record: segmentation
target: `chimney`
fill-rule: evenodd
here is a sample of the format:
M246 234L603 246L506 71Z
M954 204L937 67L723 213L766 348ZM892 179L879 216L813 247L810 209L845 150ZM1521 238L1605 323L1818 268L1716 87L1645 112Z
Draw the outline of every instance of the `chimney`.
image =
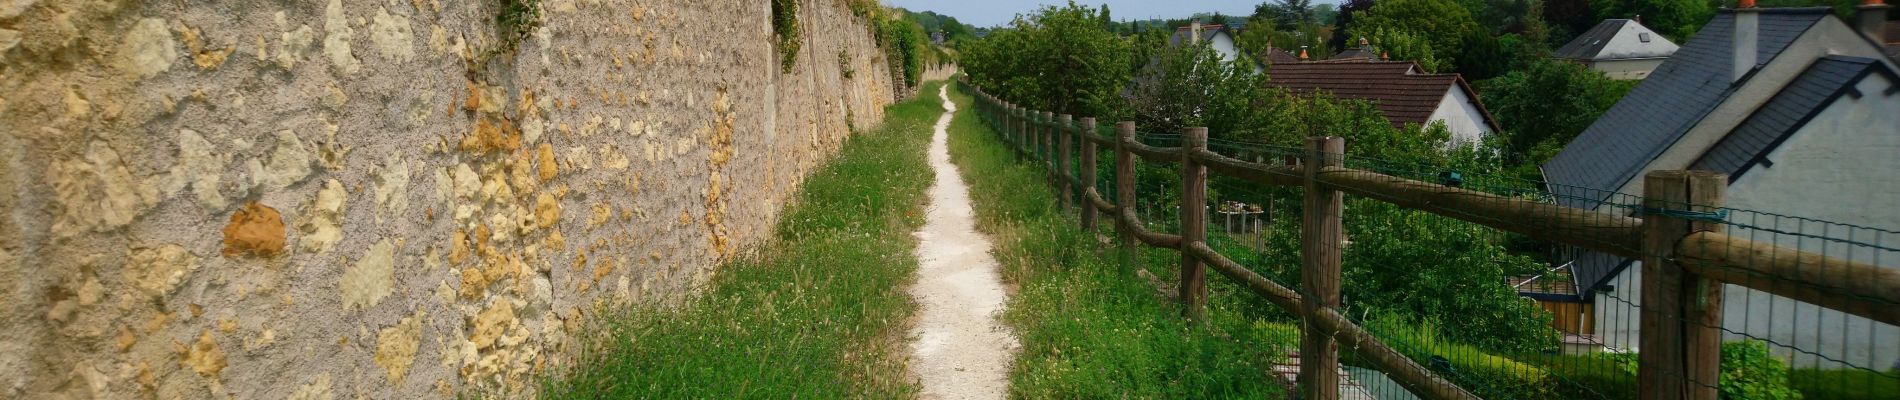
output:
M1887 20L1888 13L1891 6L1886 4L1883 0L1864 0L1862 4L1857 7L1857 17L1858 27L1861 32L1877 44L1885 44L1887 39L1883 37Z
M1632 20L1638 24L1642 24L1642 17L1639 13L1632 18Z
M1308 46L1302 45L1301 47L1301 51L1299 54L1299 59L1303 61L1309 60L1309 55L1307 50Z
M1381 60L1385 61L1389 61L1390 59L1389 52L1382 52L1381 55Z
M1738 0L1738 6L1734 11L1734 21L1732 41L1733 65L1731 82L1738 82L1745 76L1754 69L1758 61L1757 53L1759 37L1760 9L1756 7L1755 0Z
M1190 23L1190 43L1197 44L1202 40L1202 25L1200 21L1197 20Z

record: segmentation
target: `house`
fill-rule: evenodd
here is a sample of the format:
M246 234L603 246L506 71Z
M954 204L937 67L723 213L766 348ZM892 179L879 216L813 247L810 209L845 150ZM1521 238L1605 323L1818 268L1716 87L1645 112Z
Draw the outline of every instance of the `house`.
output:
M1578 63L1607 75L1612 79L1631 80L1643 79L1668 58L1679 50L1678 45L1640 23L1640 19L1607 19L1555 51L1551 57Z
M1359 62L1380 61L1389 60L1389 55L1376 50L1370 43L1369 39L1361 37L1359 43L1359 47L1346 49L1330 58L1318 62Z
M1267 65L1291 64L1302 62L1301 58L1293 53L1283 49L1275 48L1270 46L1265 53L1259 56L1259 60L1262 64Z
M1480 101L1476 91L1458 74L1427 74L1415 63L1407 61L1363 61L1358 62L1315 62L1274 65L1268 72L1268 86L1283 88L1295 93L1327 92L1338 98L1370 101L1394 126L1423 125L1442 122L1451 132L1455 141L1473 144L1485 135L1499 130L1497 123Z
M1203 25L1196 21L1187 26L1179 27L1169 39L1170 46L1186 43L1205 43L1218 54L1223 62L1232 62L1236 60L1251 60L1256 73L1263 71L1263 67L1258 61L1246 56L1233 35L1223 24Z
M1730 175L1725 206L1741 210L1764 210L1813 220L1755 214L1726 228L1729 234L1900 269L1900 235L1890 234L1900 226L1900 165L1900 69L1872 39L1885 29L1885 15L1860 19L1875 22L1853 26L1822 8L1744 8L1723 11L1543 167L1551 194L1561 205L1629 214L1628 200L1616 193L1641 194L1641 177L1649 171L1693 169L1718 171ZM1774 347L1798 366L1857 366L1884 369L1900 357L1900 328L1728 284L1723 290L1725 340L1749 337L1799 345L1807 353ZM1626 350L1638 345L1641 275L1640 261L1587 251L1559 251L1564 290L1519 290L1541 302L1582 304L1602 345ZM1866 231L1865 240L1889 249L1855 247L1851 251L1812 236L1845 237ZM1862 13L1885 13L1885 5L1862 6ZM1856 227L1813 221L1842 221ZM1559 320L1576 319L1580 315L1559 315Z

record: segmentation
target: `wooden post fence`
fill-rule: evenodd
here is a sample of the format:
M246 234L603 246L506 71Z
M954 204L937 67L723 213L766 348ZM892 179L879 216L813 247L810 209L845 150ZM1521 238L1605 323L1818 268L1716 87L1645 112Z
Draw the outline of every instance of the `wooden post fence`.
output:
M1342 224L1343 193L1613 256L1642 259L1638 387L1642 399L1718 399L1723 284L1733 284L1889 324L1900 325L1900 272L1867 263L1724 234L1721 210L1727 176L1703 171L1658 171L1645 175L1642 219L1616 212L1581 209L1343 167L1344 140L1337 138L1309 138L1303 165L1240 160L1208 150L1205 128L1184 130L1181 148L1152 147L1137 141L1134 122L1118 122L1113 142L1094 142L1095 120L1081 117L1081 127L1072 127L1068 115L1057 121L1051 113L1028 110L986 95L991 118L1020 158L1038 161L1068 203L1079 190L1085 199L1081 224L1093 228L1097 212L1113 212L1123 273L1132 276L1143 244L1182 253L1181 293L1187 317L1200 321L1205 299L1205 269L1213 269L1301 319L1299 389L1303 398L1332 400L1339 398L1338 347L1346 342L1360 361L1382 372L1414 394L1430 399L1473 399L1477 397L1402 353L1339 313L1341 258L1346 244ZM1301 232L1301 291L1296 292L1214 251L1206 243L1206 176L1211 172L1262 185L1305 188ZM1182 163L1181 235L1152 232L1141 222L1135 189L1137 157L1158 164ZM1113 202L1094 192L1096 145L1112 145L1115 152ZM1069 163L1069 141L1081 140L1081 166ZM1070 183L1064 177L1070 172L1081 176Z
M1206 167L1190 156L1195 150L1206 150L1208 129L1202 126L1182 129L1182 165L1181 174L1182 188L1180 204L1180 226L1183 246L1206 241ZM1185 316L1198 323L1203 317L1206 292L1205 276L1206 272L1205 264L1197 257L1187 252L1182 252L1179 290Z
M1120 208L1116 217L1121 256L1120 269L1125 276L1133 276L1135 267L1136 255L1139 250L1134 231L1138 227L1130 226L1131 221L1119 217L1125 214L1132 214L1136 207L1134 206L1136 198L1134 183L1135 176L1134 156L1127 144L1135 140L1136 124L1130 120L1117 123L1115 144L1116 158L1115 172L1117 203Z
M1320 184L1319 174L1324 168L1341 166L1344 149L1344 140L1336 137L1309 137L1305 168L1304 207L1301 235L1302 283L1305 293L1302 314L1308 316L1317 315L1322 311L1339 307L1339 287L1343 232L1342 225L1343 193ZM1334 332L1324 330L1309 320L1303 319L1301 342L1299 383L1306 400L1333 400L1339 397L1338 355Z
M1699 215L1711 215L1721 207L1728 178L1726 174L1704 171L1653 171L1646 175L1644 181L1643 250L1639 349L1639 392L1644 400L1716 400L1719 393L1722 299L1722 283L1688 271L1676 262L1675 253L1679 242L1692 233L1722 231L1722 224L1709 218L1694 218Z
M1095 141L1090 139L1095 136L1096 128L1096 120L1092 117L1085 117L1080 120L1080 127L1078 133L1081 148L1079 172L1080 176L1080 182L1083 186L1080 193L1087 193L1097 187L1097 161L1097 150ZM1088 200L1084 199L1080 208L1080 219L1082 227L1085 231L1094 231L1097 226L1096 220L1097 210Z
M1060 196L1059 203L1065 211L1073 205L1074 193L1072 181L1072 172L1071 149L1074 132L1072 122L1072 116L1068 114L1062 114L1058 116L1055 132L1058 138L1057 143L1057 151L1052 153L1056 158L1056 178L1059 183Z

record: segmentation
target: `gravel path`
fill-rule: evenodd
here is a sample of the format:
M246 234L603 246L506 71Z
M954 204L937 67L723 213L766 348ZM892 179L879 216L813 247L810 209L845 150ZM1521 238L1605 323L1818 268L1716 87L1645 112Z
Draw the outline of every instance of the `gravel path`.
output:
M920 265L918 280L909 291L922 306L910 335L914 338L910 367L923 385L922 397L928 399L1002 399L1008 393L1008 374L1017 342L1016 338L995 316L1004 306L1006 295L998 273L998 262L990 255L991 245L988 237L976 230L968 190L955 165L950 162L947 146L947 128L957 108L948 98L946 86L939 93L946 110L936 125L928 156L936 181L929 191L930 203L925 226L918 232Z

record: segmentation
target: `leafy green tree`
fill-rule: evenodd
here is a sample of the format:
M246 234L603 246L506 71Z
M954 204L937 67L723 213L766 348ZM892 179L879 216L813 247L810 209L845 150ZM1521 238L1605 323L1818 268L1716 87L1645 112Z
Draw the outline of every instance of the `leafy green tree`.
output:
M1426 71L1452 71L1456 66L1452 60L1438 52L1427 38L1408 30L1388 27L1366 28L1362 37L1366 38L1379 49L1389 54L1392 59L1417 62Z
M1072 1L1065 6L1046 6L1029 15L1019 15L1008 28L993 30L988 37L969 43L959 56L962 66L974 83L1019 104L1037 109L1110 120L1121 115L1124 109L1120 93L1126 86L1132 73L1129 65L1131 42L1112 32L1097 9L1076 4Z
M1257 6L1251 18L1273 22L1275 28L1281 30L1293 30L1302 25L1317 22L1315 6L1309 0L1278 0L1274 2L1264 3Z
M1596 12L1591 7L1592 0L1542 0L1542 17L1550 26L1549 47L1559 47L1599 23Z
M1598 19L1625 18L1632 18L1639 15L1643 17L1643 24L1679 43L1691 36L1714 15L1714 7L1709 0L1590 0L1592 9L1596 10Z
M1464 7L1452 0L1387 0L1378 3L1360 16L1356 16L1351 31L1356 36L1372 38L1376 36L1395 37L1406 37L1421 40L1429 52L1410 50L1408 56L1429 54L1434 60L1433 65L1426 67L1433 71L1449 71L1464 53L1463 48L1465 37L1475 31L1488 33ZM1393 45L1382 41L1374 44L1387 48ZM1400 58L1401 54L1394 50L1393 58Z
M1504 284L1506 278L1540 270L1545 266L1533 258L1514 255L1504 247L1496 230L1366 198L1349 197L1344 231L1350 243L1343 254L1342 293L1347 294L1346 306L1354 314L1388 312L1444 321L1448 338L1499 352L1536 352L1555 347L1556 331L1548 326L1549 315ZM1347 163L1415 179L1433 179L1438 171L1454 170L1473 176L1491 175L1502 169L1494 139L1474 145L1452 146L1450 133L1443 125L1394 127L1370 103L1301 95L1284 97L1262 110L1276 116L1269 120L1269 143L1295 147L1307 136L1339 136L1347 140ZM1265 258L1259 265L1270 266L1263 274L1288 279L1299 276L1299 216L1297 200L1277 208Z
M1505 149L1512 162L1530 165L1540 164L1584 130L1619 100L1634 86L1634 81L1619 81L1610 79L1601 73L1578 64L1544 59L1526 69L1513 71L1486 82L1480 97L1505 130L1510 132Z
M1328 3L1313 5L1313 22L1322 25L1332 25L1335 23L1339 13L1338 6Z
M1324 43L1328 37L1323 26L1311 23L1302 25L1290 30L1273 29L1273 22L1256 17L1251 17L1245 29L1239 31L1235 38L1237 45L1248 54L1257 55L1265 55L1268 48L1276 48L1297 54L1303 46L1309 47L1312 59L1326 59L1333 53Z
M1462 39L1463 56L1457 59L1457 71L1467 79L1475 81L1489 79L1504 73L1510 69L1513 60L1509 58L1497 39L1487 32L1481 31L1471 31L1466 33Z
M1339 7L1331 37L1327 43L1327 47L1334 50L1342 50L1345 46L1356 45L1357 41L1348 31L1353 28L1359 15L1372 8L1374 4L1373 0L1345 0Z
M1186 127L1207 127L1211 137L1232 140L1259 141L1264 139L1265 120L1272 114L1258 112L1258 108L1268 101L1263 75L1254 74L1252 61L1241 59L1227 62L1206 43L1184 44L1164 47L1138 75L1130 91L1129 102L1138 126L1161 132L1174 132Z

